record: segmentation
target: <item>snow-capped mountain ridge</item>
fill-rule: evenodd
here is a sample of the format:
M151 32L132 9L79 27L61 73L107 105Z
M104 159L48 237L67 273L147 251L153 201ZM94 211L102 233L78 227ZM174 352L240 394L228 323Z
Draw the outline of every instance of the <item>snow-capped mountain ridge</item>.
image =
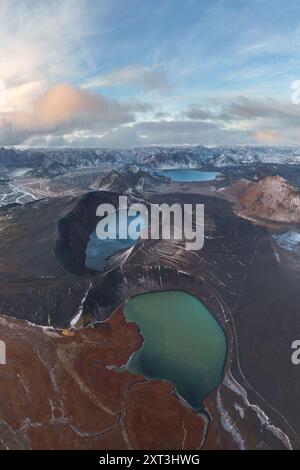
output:
M10 148L0 148L0 165L1 173L18 168L27 167L31 168L31 173L35 176L54 177L68 172L77 168L110 167L114 168L129 164L136 164L143 167L153 169L187 168L216 167L222 167L240 165L249 165L258 163L289 164L300 164L300 148L292 147L248 146L238 146L216 147L210 148L199 145L198 146L144 147L125 150L115 149L81 149L77 148L45 149L30 149L22 150Z

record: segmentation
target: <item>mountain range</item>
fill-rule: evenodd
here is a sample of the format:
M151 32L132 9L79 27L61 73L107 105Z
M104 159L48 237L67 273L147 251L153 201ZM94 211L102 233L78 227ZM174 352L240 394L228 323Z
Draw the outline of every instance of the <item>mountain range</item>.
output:
M300 148L296 147L248 146L230 146L209 148L197 144L197 146L163 147L153 146L125 150L107 149L62 148L56 149L46 148L42 149L32 148L23 150L12 148L0 148L0 169L1 173L9 172L17 168L26 168L31 176L53 177L65 174L72 170L80 168L107 167L115 168L125 164L135 164L150 169L184 168L221 167L257 164L255 163L300 164Z

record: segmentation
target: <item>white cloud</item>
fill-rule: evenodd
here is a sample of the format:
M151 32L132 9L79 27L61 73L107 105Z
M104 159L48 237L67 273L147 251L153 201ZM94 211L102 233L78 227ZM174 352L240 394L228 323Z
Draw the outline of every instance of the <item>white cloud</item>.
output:
M135 122L136 113L146 113L149 109L149 105L135 102L125 103L120 103L106 99L100 94L82 90L67 84L59 84L51 87L44 92L32 105L29 109L24 109L0 114L0 144L5 145L12 145L22 143L29 138L43 135L47 136L51 133L58 136L68 132L83 131L104 132L122 125Z
M58 82L80 82L83 71L87 71L93 51L86 46L86 41L94 32L93 17L90 10L93 6L97 19L97 33L103 29L106 12L105 5L102 1L95 3L88 0L81 0L77 2L70 0L52 0L48 2L43 0L0 0L0 79L6 88L5 109L2 102L0 112L15 111L28 108L46 88Z
M0 78L7 82L8 86L34 80L46 76L50 79L61 79L62 74L66 80L66 74L73 73L72 66L76 67L76 55L80 46L80 42L88 27L88 20L85 12L86 2L82 1L76 3L76 9L73 1L66 0L46 2L38 0L34 1L1 0L0 7L0 42L1 46L0 65Z
M169 89L170 85L166 73L158 66L147 67L141 66L130 66L115 71L115 72L102 76L90 80L83 85L84 88L100 88L105 87L128 86L139 86L149 90L155 90L164 91Z

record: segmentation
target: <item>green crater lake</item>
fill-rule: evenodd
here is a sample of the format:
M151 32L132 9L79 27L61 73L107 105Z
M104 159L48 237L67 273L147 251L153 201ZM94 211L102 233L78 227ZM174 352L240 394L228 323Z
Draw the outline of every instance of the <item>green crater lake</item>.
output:
M227 340L223 330L219 324L206 308L196 297L181 291L165 291L138 295L129 299L124 308L124 315L128 321L137 323L144 339L143 345L129 360L127 367L134 374L142 373L145 377L166 380L173 383L178 394L183 398L195 409L201 409L203 399L221 383L222 379L227 350Z

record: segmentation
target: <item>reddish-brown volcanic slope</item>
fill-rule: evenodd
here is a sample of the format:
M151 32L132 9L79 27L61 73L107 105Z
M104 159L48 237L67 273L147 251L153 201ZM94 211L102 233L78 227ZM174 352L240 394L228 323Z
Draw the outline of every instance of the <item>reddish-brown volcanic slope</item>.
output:
M282 223L300 223L300 193L283 178L280 176L271 176L254 183L244 180L239 181L225 191L227 195L235 198L241 207L237 207L239 215L259 218Z
M204 439L207 425L204 415L196 414L174 395L170 384L157 381L148 381L142 376L134 376L126 371L114 370L114 366L121 366L127 362L132 353L140 347L142 339L135 324L126 322L120 308L109 320L96 326L74 331L41 328L3 316L0 317L0 339L5 341L7 350L7 365L0 365L0 448L65 449L198 449Z

